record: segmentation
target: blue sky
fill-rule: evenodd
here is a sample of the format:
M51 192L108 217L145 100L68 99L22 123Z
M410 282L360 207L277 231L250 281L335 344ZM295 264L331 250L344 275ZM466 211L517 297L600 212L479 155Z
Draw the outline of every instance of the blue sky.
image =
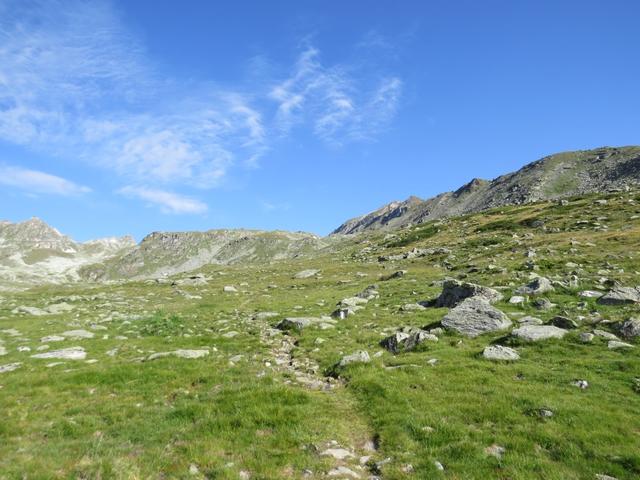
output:
M474 177L491 178L558 151L640 143L640 38L637 34L638 1L386 1L236 1L232 2L117 0L60 1L0 0L0 218L16 222L36 215L78 240L131 233L139 240L150 231L237 228L304 230L325 235L346 219L414 194L424 198L456 188Z

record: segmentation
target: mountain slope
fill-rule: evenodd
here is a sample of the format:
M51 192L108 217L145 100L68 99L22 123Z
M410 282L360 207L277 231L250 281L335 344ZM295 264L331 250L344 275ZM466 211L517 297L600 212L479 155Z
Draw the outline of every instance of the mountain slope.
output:
M558 153L529 164L517 171L499 177L491 181L474 179L454 192L447 192L426 200L411 197L403 202L393 202L371 213L349 220L336 229L332 234L352 234L364 231L392 229L436 219L480 211L504 205L515 205L588 193L604 192L640 183L640 146L614 148L605 147L592 150Z
M295 258L317 250L329 244L329 240L324 240L312 234L275 231L271 232L247 230L212 230L204 232L155 232L144 238L140 244L131 250L106 262L84 268L81 273L83 277L93 280L103 280L125 278L153 278L193 270L208 264L229 265L243 263L269 263L275 260Z
M135 241L130 237L102 239L79 244L38 218L33 218L24 222L14 223L4 221L0 223L0 288L14 288L35 283L60 283L79 279L78 271L82 266L103 261L135 246Z

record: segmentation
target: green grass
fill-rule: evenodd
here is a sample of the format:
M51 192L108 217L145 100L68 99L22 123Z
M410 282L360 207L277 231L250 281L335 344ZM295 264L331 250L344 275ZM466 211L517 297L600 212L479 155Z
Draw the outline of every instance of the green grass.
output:
M612 323L599 327L614 332L615 323L640 313L638 306L607 307L577 296L581 290L603 289L602 276L625 285L640 285L640 221L630 219L640 211L636 193L607 195L608 205L595 205L596 195L573 199L565 207L552 202L499 209L399 231L390 243L379 233L348 240L314 256L260 265L208 266L201 270L209 279L208 285L179 289L201 299L185 297L169 285L152 282L37 287L28 291L4 294L0 305L0 338L9 354L0 357L0 365L21 362L19 370L0 374L0 479L107 479L188 478L237 479L245 471L254 479L293 479L311 471L310 478L323 478L338 462L319 454L333 441L371 459L358 471L358 458L346 463L364 478L378 470L384 479L427 478L474 479L589 479L604 473L622 480L640 478L640 348L612 352L601 337L588 344L580 343L578 333L594 329L588 322L596 313ZM402 312L401 305L435 298L445 277L456 277L502 289L506 299L495 305L513 318L531 314L547 321L559 314L582 320L581 327L561 340L525 345L499 333L469 340L450 333L416 351L393 356L379 347L379 341L399 327L432 325L440 321L447 308ZM376 282L381 296L369 302L364 309L326 330L310 328L292 334L295 345L290 360L314 367L320 380L346 354L367 349L373 362L339 370L340 383L330 391L309 390L296 382L293 371L276 367L273 350L284 337L268 330L285 316L317 316L330 314L336 302ZM93 363L70 361L48 368L50 361L31 358L42 337L82 327L95 333L94 339L50 342L50 350L83 345ZM580 285L559 287L545 296L558 307L538 312L530 299L522 305L510 305L507 298L535 272L564 282L576 271ZM481 351L492 342L516 347L522 358L511 365L482 360ZM39 317L12 314L18 305L43 307L63 300L76 307L69 313ZM378 263L378 256L404 252L413 248L448 247L452 254ZM150 354L181 349L209 349L209 356L191 360L169 357L147 362ZM293 274L308 267L321 269L320 277L295 281ZM486 454L485 448L496 443L506 449L501 460ZM598 221L609 229L575 225L578 219ZM255 312L279 312L277 317L255 321ZM403 278L380 280L399 268L408 272ZM585 378L591 386L582 391L570 383ZM379 449L371 454L361 447L372 439ZM222 293L223 285L236 285L239 294ZM545 228L532 228L531 219L543 219ZM4 329L19 329L19 337L1 333ZM541 418L540 408L553 411L553 417ZM445 466L443 473L434 468L435 460ZM531 248L537 252L532 259L524 255ZM386 458L392 459L379 468L374 464ZM20 346L29 346L32 352L17 352ZM404 472L410 463L415 473Z

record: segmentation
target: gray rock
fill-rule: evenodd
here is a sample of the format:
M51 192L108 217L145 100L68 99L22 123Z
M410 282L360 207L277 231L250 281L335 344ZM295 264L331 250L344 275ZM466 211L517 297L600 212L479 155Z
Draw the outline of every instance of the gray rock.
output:
M624 322L621 327L620 331L623 336L627 338L634 338L640 336L640 319L636 318L630 318Z
M64 332L62 334L65 338L74 339L74 340L81 339L90 339L94 337L93 333L85 330L79 329L81 330L72 330Z
M503 296L501 293L491 288L467 282L462 282L450 279L443 282L443 289L441 294L434 302L434 307L446 307L451 308L456 306L466 299L473 297L481 298L491 303L501 300Z
M550 325L525 325L513 330L512 335L526 341L537 341L549 339L559 339L564 337L568 332L566 330Z
M602 305L622 305L640 303L640 287L615 287L598 299L597 302Z
M448 313L443 319L441 323L446 329L453 330L466 336L475 337L484 333L498 331L509 328L512 324L509 318L501 311L493 307L486 299L478 297L471 297L466 299Z
M580 339L583 343L587 343L592 342L595 336L592 333L584 332L580 334Z
M551 324L559 328L564 329L575 329L579 326L577 322L567 317L561 316L556 316L551 320Z
M148 361L166 357L173 356L180 358L189 359L194 359L201 358L207 356L210 352L205 349L199 349L195 350L189 349L178 349L178 350L166 352L161 352L155 353L149 356L147 359Z
M355 353L350 355L348 355L343 357L338 364L339 367L344 367L351 364L358 363L370 363L370 357L367 351L359 351Z
M528 284L518 289L516 293L527 295L538 295L547 292L554 291L554 287L552 285L550 280L544 277L537 277Z
M492 345L485 348L483 352L483 358L490 360L513 361L519 360L520 357L517 351L511 348L498 345Z
M545 322L539 318L531 316L526 316L517 320L519 324L524 325L541 325Z
M587 389L589 386L588 382L585 380L576 380L572 382L572 385L581 389Z
M521 296L515 295L509 299L509 303L512 304L521 304L525 302L525 297Z
M236 287L229 285L223 287L223 292L228 293L237 293L238 291Z
M55 342L64 341L65 337L58 335L49 335L51 336L46 336L41 338L41 342L44 343Z
M305 279L313 277L320 273L320 269L308 269L299 272L295 274L293 278L296 279Z
M494 444L484 449L485 453L490 456L492 456L496 458L501 459L505 452L507 452L505 448L496 444Z
M534 301L533 304L534 307L539 310L548 310L555 307L556 305L549 301L548 299L544 298L539 298Z
M44 353L31 355L31 358L42 359L54 359L77 360L83 360L86 358L86 354L85 350L81 347L71 347L63 349Z
M323 323L323 319L314 317L286 317L276 325L277 329L286 331L291 330L301 330L312 325Z
M623 342L612 340L608 342L608 348L612 350L622 349L626 349L635 348L635 346L631 344Z
M392 353L396 354L413 350L424 341L438 342L438 337L423 330L414 328L405 328L384 339L380 343L380 345Z
M602 296L603 294L602 292L586 290L584 291L579 292L579 297L584 298L598 298Z
M2 365L0 365L0 373L4 373L14 371L19 368L20 368L21 364L21 363L17 362L19 363L14 363Z
M597 329L596 328L593 332L594 335L604 338L608 340L619 340L617 336L609 332L603 330Z
M329 448L325 450L320 454L323 456L329 456L337 460L344 460L350 458L355 458L355 455L350 451L343 448L339 448Z

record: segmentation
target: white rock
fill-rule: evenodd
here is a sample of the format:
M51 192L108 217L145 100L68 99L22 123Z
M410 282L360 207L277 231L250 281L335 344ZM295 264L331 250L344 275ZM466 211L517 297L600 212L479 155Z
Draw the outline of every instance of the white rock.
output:
M338 460L343 460L347 458L353 458L356 456L349 451L343 448L329 448L321 453L322 456L330 456Z
M564 337L568 333L568 331L554 326L546 325L525 325L513 330L512 334L516 337L526 341L537 341L554 338L559 339Z
M18 369L21 365L21 363L12 363L10 364L0 365L0 373L10 372L15 370Z
M173 356L186 359L195 359L204 357L209 355L209 351L204 349L196 350L182 349L178 349L178 350L166 352L160 352L152 354L146 360L153 360L166 357Z
M79 360L84 360L86 357L86 353L83 347L71 347L63 349L44 353L31 355L32 358L41 359L51 359L56 358L56 359Z
M483 358L490 360L515 361L521 359L517 351L511 348L498 345L492 345L485 348L483 352Z
M78 330L72 330L64 332L62 334L65 338L74 339L72 340L86 339L90 339L94 337L94 333L88 331L86 330L80 329Z

